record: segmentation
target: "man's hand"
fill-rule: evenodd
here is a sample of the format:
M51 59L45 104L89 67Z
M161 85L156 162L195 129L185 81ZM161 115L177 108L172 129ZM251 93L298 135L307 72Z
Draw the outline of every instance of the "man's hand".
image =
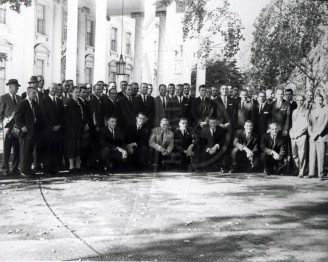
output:
M274 151L272 151L272 155L275 160L280 160L280 158L279 154Z
M58 124L56 127L55 125L52 129L53 132L55 132L59 131L60 127Z
M96 132L99 132L100 129L97 125L95 128Z
M119 152L123 153L122 154L122 158L124 159L127 158L127 151L119 147L116 148L120 151Z
M169 152L166 150L165 149L162 153L163 156L169 155Z
M244 148L243 150L246 152L247 158L252 158L253 157L253 153L249 148L245 147Z
M207 124L207 122L205 120L204 122L200 122L200 124L201 128L205 127Z
M285 130L283 130L282 134L283 136L287 136L288 134L289 133Z
M25 126L23 127L22 127L21 131L25 133L29 132L28 131L26 126Z
M134 152L134 151L133 147L127 147L127 150L129 154L133 154Z
M224 124L220 124L219 126L225 129L229 129L228 128L230 125L230 123L226 123Z
M90 129L88 124L87 123L84 127L84 132L88 131Z

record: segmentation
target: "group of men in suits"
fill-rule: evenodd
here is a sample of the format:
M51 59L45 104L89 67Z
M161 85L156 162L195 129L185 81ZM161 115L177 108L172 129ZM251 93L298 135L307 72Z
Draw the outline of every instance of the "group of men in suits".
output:
M93 86L87 84L76 87L72 80L66 80L59 84L51 83L48 90L44 90L44 80L42 76L32 76L27 89L20 98L17 94L19 83L14 79L8 80L9 93L0 97L0 115L4 130L4 152L2 169L4 175L8 174L10 153L13 148L13 157L12 172L27 176L42 169L49 174L56 174L59 170L68 166L71 172L85 168L96 169L100 167L106 170L130 166L130 170L156 170L169 166L183 170L192 167L197 170L219 170L223 172L256 171L263 169L266 174L280 174L291 170L300 177L316 175L316 166L321 179L324 174L325 143L328 136L328 112L321 96L316 96L314 104L312 91L306 91L306 96L298 95L294 102L292 89L275 88L274 97L270 89L258 92L256 101L253 97L251 88L243 89L226 85L207 87L203 85L198 87L199 97L190 96L191 89L189 83L179 84L159 85L159 96L152 97L153 87L146 83L131 83L122 80L119 93L115 82L110 82L107 86L102 80Z

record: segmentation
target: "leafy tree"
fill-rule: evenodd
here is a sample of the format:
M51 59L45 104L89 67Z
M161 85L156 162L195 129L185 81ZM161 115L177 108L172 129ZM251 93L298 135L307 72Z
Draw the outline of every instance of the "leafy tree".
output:
M11 9L17 12L18 13L20 13L21 9L22 4L23 5L27 7L31 6L32 0L1 0L1 4L8 3L10 8Z
M244 83L244 77L242 73L240 73L240 72L236 65L236 60L229 61L225 59L224 60L220 60L214 61L208 64L206 70L206 84L209 85L228 84L234 86L241 87Z
M221 55L225 58L231 58L239 51L239 41L243 39L241 21L238 15L230 10L230 4L228 0L221 1L189 0L157 0L157 6L164 7L168 6L174 1L179 5L183 5L185 9L183 21L183 38L197 38L201 35L201 46L198 55L207 62L210 58L210 54L213 49L213 45L218 37L222 43L220 43Z
M328 20L327 12L328 8L328 1L288 0L274 0L265 8L264 8L255 23L254 40L252 46L252 51L251 62L253 66L251 74L251 79L259 85L274 87L280 84L286 83L294 70L298 70L302 74L310 80L312 88L316 89L323 79L322 75L318 76L318 66L316 66L320 61L320 55L328 54L328 50L322 49L323 54L309 55L320 43L324 35L322 27Z

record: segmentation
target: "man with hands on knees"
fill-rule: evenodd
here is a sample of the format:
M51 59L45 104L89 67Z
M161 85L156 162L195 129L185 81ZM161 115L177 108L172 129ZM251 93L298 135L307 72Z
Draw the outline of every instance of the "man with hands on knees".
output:
M123 166L122 164L128 160L128 154L126 149L125 138L122 131L117 125L117 116L110 116L107 120L107 125L100 130L99 135L99 140L100 152L105 169L106 170L116 170Z
M171 153L173 149L174 145L174 137L173 132L169 130L169 123L168 119L164 118L162 118L160 122L160 127L156 128L153 129L149 140L150 154L155 170L156 171L157 171L157 167L162 169L163 165L162 161L168 158L168 157Z

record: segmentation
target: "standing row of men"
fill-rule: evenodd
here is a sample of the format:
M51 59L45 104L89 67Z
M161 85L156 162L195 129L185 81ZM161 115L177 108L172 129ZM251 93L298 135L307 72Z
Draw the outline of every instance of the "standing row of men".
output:
M178 164L180 168L185 168L192 162L197 169L210 166L216 170L220 168L222 172L235 171L246 166L253 171L263 164L266 174L281 173L287 168L291 169L293 165L302 178L308 171L310 177L315 176L316 164L321 179L324 173L323 169L328 115L321 96L316 96L316 103L313 103L313 93L307 90L305 98L297 95L297 101L293 101L293 91L289 89L277 88L274 97L270 91L258 93L257 100L254 100L247 89L232 88L226 85L211 88L210 96L206 85L199 86L199 94L197 98L190 96L190 84L177 84L159 85L159 96L151 97L152 87L146 83L129 85L125 80L120 83L121 92L117 92L116 83L109 83L109 89L104 92L104 83L100 80L92 89L93 93L87 85L76 87L69 81L65 81L60 85L52 82L47 92L43 89L44 81L42 76L36 77L32 76L26 93L21 97L16 94L20 85L14 78L8 82L9 93L0 98L0 114L4 127L4 148L3 173L8 174L10 151L13 147L13 173L19 172L18 163L20 162L20 172L25 176L32 174L31 165L34 160L34 171L42 168L49 173L57 173L63 162L63 155L66 159L66 165L71 172L87 167L96 168L100 166L110 168L116 163L127 161L133 162L133 167L140 169L148 168L148 161L144 161L149 150L151 164L156 167L166 162ZM310 165L308 170L308 146L310 150Z

